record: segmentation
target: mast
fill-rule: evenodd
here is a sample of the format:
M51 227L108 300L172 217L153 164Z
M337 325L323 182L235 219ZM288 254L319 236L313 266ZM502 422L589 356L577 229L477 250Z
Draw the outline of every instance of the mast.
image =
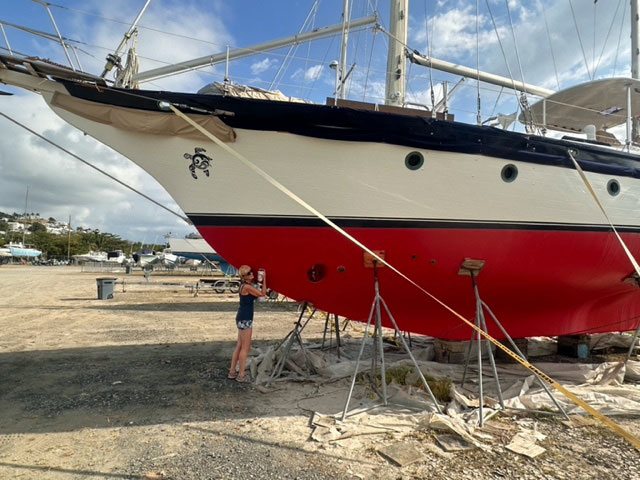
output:
M634 79L640 79L640 35L639 22L640 0L630 0L631 8L631 77ZM627 130L627 142L638 142L640 127L640 121L638 117L639 112L635 112L627 111L628 116L631 120L631 135L629 135L629 126ZM632 94L630 85L628 95ZM628 107L630 110L630 101Z
M336 72L337 81L336 92L336 98L345 99L345 90L347 57L347 53L349 29L348 27L350 18L349 11L349 0L344 0L343 15L343 23L341 47L340 65Z
M27 214L28 198L29 190L29 186L27 186L25 198L25 205L23 219L23 230L22 245L24 246L26 231L26 227L25 229L26 223Z
M104 68L103 72L100 76L104 78L107 74L114 66L119 64L120 60L120 55L127 42L131 37L136 28L137 24L145 12L151 1L152 0L147 0L145 4L132 24L129 29L125 34L123 38L113 54L108 54L106 58L107 61Z
M638 80L640 77L639 67L640 59L640 32L638 26L639 20L640 0L631 0L631 57L631 77Z
M389 49L388 54L385 97L385 105L391 105L402 106L405 100L406 68L406 50L408 26L408 0L391 0Z

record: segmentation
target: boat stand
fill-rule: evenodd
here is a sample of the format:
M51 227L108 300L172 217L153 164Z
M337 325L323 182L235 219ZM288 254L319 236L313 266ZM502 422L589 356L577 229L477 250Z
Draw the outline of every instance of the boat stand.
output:
M637 342L638 336L640 333L640 324L634 333L632 340L625 362L629 360L630 359Z
M278 345L275 349L276 351L284 344L284 352L275 367L272 374L266 383L268 387L275 379L279 378L286 363L289 358L293 344L297 342L302 352L309 371L313 373L315 370L309 358L301 336L302 332L317 311L314 307L304 322L302 320L307 310L308 303L306 301L301 305L300 314L296 322L294 327Z
M374 328L374 332L372 336L374 348L371 360L370 381L374 391L382 401L384 406L388 405L386 385L386 371L382 336L383 338L381 315L381 307L383 307L391 320L396 333L411 359L419 375L423 385L430 396L438 413L442 413L441 409L419 366L397 325L397 324L386 303L380 294L377 270L377 261L373 259L374 281L375 294L357 359L355 369L352 376L350 388L341 419L343 422L346 417L353 392L370 326L371 326L374 314L376 318ZM375 380L378 361L378 357L380 360L380 368L381 390L378 390Z
M484 265L484 260L476 260L466 259L462 264L458 274L471 277L476 303L476 308L475 325L484 332L488 331L484 313L485 310L491 317L496 325L500 330L508 341L516 354L522 359L527 361L526 357L520 350L491 310L488 306L481 298L479 292L477 278ZM481 428L484 422L483 409L484 400L483 389L482 346L482 338L479 332L473 331L466 353L465 366L461 383L462 388L464 385L471 355L472 347L475 341L477 346L479 386L479 397L478 424ZM505 409L504 400L492 350L489 342L485 341L488 358L489 358L497 390L499 402L502 409ZM545 383L538 375L534 373L538 381L561 413L569 420L568 415L557 401Z
M329 350L332 346L333 329L335 329L336 341L336 347L338 359L340 359L341 354L340 353L341 340L340 337L340 329L338 315L334 314L326 313L322 344L321 348L324 349L326 340L327 330L329 330ZM334 318L333 326L330 325L330 321L332 314Z

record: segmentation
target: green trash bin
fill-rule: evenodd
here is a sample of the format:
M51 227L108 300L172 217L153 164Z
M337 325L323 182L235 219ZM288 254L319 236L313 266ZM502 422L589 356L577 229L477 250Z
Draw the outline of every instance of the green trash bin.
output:
M96 278L97 283L98 299L103 300L113 299L114 297L115 282L118 278L108 277L106 278Z

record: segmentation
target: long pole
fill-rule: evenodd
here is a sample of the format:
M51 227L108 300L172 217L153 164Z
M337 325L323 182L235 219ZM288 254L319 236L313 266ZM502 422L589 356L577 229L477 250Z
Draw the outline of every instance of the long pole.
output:
M28 200L29 186L27 186L25 198L25 205L23 219L23 232L22 243L24 247L24 245L26 232L25 225L26 227L27 210Z
M307 41L332 35L341 31L343 27L342 23L336 25L289 37L283 39L260 44L245 48L230 50L229 55L229 60L231 60L268 51L292 44L298 44ZM133 76L133 80L141 83L171 74L187 71L208 65L212 65L226 61L227 57L226 51L171 65L146 71ZM350 29L378 23L378 17L374 15L353 21L349 25Z
M541 97L547 97L556 92L552 90L528 84L505 77L481 71L479 72L475 69L459 65L433 58L426 57L413 52L408 57L411 62L415 64L454 74L476 79L483 82L512 89Z
M71 230L71 215L69 215L68 228L68 244L67 261L70 262L70 248Z

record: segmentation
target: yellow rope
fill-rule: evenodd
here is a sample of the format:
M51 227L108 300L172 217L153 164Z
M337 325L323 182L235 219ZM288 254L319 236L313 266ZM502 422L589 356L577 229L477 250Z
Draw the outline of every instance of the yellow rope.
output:
M252 162L206 130L169 103L170 109L178 116L183 119L220 147L230 154L286 195L295 201L376 259L431 298L462 321L526 368L538 375L574 403L602 422L613 431L628 440L636 449L640 450L640 440L617 424L603 415L534 366L514 353L509 349L433 295L397 269L333 222Z

